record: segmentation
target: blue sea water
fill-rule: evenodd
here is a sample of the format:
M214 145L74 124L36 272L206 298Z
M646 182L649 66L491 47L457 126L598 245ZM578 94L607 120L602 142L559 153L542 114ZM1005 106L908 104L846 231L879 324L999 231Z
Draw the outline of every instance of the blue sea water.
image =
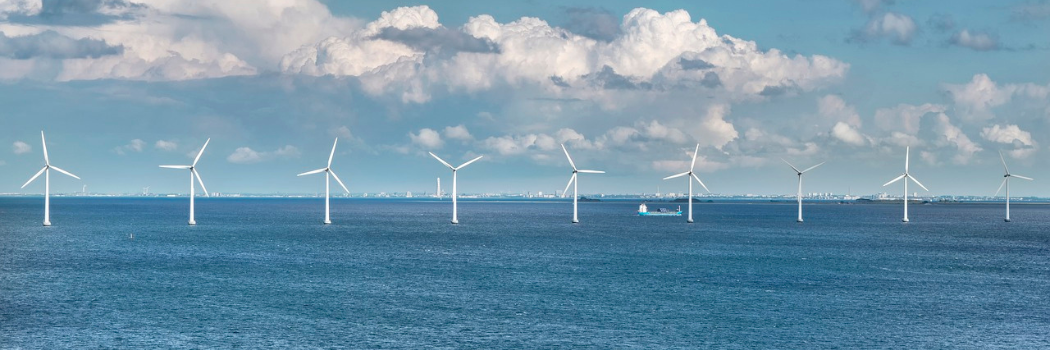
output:
M52 198L52 227L42 227L42 198L0 198L0 348L579 348L1050 348L1050 205L1014 205L1011 223L1002 222L1002 205L913 205L910 224L900 223L900 205L806 205L806 223L796 224L794 204L721 202L696 204L694 224L685 224L685 217L637 217L637 202L580 203L580 224L571 224L571 202L460 201L460 225L450 225L450 201L333 199L331 225L322 225L323 199L198 199L196 226L186 225L188 206L186 198Z

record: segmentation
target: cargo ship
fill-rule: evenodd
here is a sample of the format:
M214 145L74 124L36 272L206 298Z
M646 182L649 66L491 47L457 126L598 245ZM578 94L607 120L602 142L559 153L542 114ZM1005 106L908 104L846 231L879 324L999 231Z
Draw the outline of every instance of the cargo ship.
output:
M646 204L642 203L639 207L638 214L640 216L682 216L682 211L680 205L677 211L673 211L669 209L665 208L658 208L655 212L650 212Z

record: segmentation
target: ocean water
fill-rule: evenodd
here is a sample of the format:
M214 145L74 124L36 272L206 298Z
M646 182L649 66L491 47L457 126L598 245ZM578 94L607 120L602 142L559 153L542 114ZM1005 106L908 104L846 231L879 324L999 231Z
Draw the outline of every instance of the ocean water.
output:
M332 199L332 225L322 225L324 199L198 199L196 226L186 225L188 206L186 198L52 198L52 227L42 227L42 198L0 198L0 348L620 348L1050 348L1050 205L1014 205L1011 223L1002 222L1003 205L911 205L911 223L900 223L900 205L806 205L806 223L796 224L794 204L715 202L695 205L695 224L685 224L685 217L637 217L637 202L580 203L580 224L571 225L571 202L460 201L460 225L449 225L451 202L394 200Z

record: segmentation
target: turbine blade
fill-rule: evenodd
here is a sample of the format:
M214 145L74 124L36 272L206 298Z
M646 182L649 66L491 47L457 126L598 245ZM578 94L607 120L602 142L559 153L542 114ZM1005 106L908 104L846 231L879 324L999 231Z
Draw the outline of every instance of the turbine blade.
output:
M911 180L918 185L924 189L924 190L929 191L925 186L920 183L917 179L910 175L908 175L907 178Z
M313 170L299 174L296 176L301 176L314 174L322 172L329 169L330 168L323 168L319 169Z
M49 166L53 169L59 172L77 179L81 179L79 177L75 175L60 168L53 166Z
M210 138L208 138L205 143L200 150L193 163L192 162L192 166L196 166L196 165L204 151L206 147L210 141Z
M1001 151L999 151L1000 158L1005 170L1006 174L1008 174L1010 173L1006 164L1003 156Z
M428 152L430 155L446 166L451 169L455 170L455 168L445 161L431 152Z
M694 151L690 168L690 172L692 172L694 169L696 161L696 156L697 158L699 146L700 144L698 143Z
M906 176L907 175L903 174L884 184L883 187L896 182L900 180Z
M800 172L803 173L804 173L816 168L824 164L826 162L822 162L818 164L810 167Z
M561 144L561 146L570 164L574 170L578 170L577 169L567 150L564 145L565 144Z
M159 167L163 168L178 169L189 169L192 167L188 165L160 165Z
M800 173L803 172L799 170L791 164L782 158L781 159L782 161L788 165L797 173Z
M1007 182L1008 181L1008 177L1004 177L1004 180L993 196L993 197L997 197L1000 192L1004 186Z
M695 173L691 175L693 179L695 179L706 191L710 193L711 192L706 186L700 179L699 177L695 175Z
M199 174L196 170L197 169L191 169L191 171L196 178L202 189L205 192L206 196L210 196Z
M688 175L691 173L689 172L683 172L685 173L681 173L673 175L663 178L663 180L666 180L675 178L683 176Z
M463 168L472 163L482 158L484 156L479 156L475 158L465 163L464 163L458 167L454 168L457 169L457 170Z
M23 188L24 188L33 181L37 178L42 174L44 173L44 172L47 168L47 166L46 166L43 168L26 182L25 184L20 187Z
M1014 174L1009 175L1012 177L1015 177L1031 181L1034 179L1028 177Z
M330 167L332 163L334 155L334 151L335 152L338 139L339 138L335 138L328 162L328 163L327 167L331 168Z
M573 181L575 181L577 177L577 175L578 174L574 173L573 174L570 178L570 179L562 193L561 197L564 198L568 189L573 183Z
M910 146L909 146L907 147L906 148L906 156L905 169L905 173L908 173L909 167L910 150Z
M576 172L581 173L588 173L601 174L605 173L605 171L593 170L579 170Z
M336 172L329 170L330 173L337 182L343 188L345 192L349 194L349 190L348 189L345 185L335 173Z
M47 150L46 146L46 142L43 131L41 131L42 144L43 148L43 153L45 160L45 164L49 166L49 159Z

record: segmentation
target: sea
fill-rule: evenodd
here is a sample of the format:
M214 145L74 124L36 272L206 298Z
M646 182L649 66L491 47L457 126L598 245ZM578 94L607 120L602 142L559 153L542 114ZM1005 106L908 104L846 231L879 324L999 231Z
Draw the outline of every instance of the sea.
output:
M323 225L323 198L201 198L196 201L196 226L187 225L188 198L51 198L52 227L42 227L42 197L0 197L0 348L9 349L418 348L787 349L948 348L953 349L1050 348L1050 205L1014 204L1011 222L1003 222L1003 204L950 204L910 205L910 223L901 223L901 204L807 204L804 223L797 223L795 203L717 201L696 203L692 225L683 217L638 217L638 201L581 202L578 224L571 224L571 201L459 201L459 225L450 225L451 201L430 199L332 199L332 225ZM649 203L649 208L677 208L678 203Z

